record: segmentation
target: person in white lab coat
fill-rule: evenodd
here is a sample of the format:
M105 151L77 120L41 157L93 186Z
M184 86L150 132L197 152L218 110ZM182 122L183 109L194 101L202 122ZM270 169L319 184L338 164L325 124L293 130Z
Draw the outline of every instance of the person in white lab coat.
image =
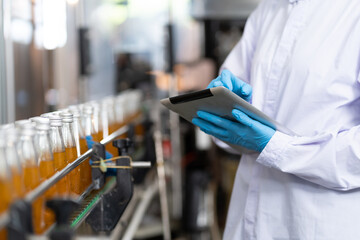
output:
M233 115L239 122L232 122L205 112L200 112L193 122L206 132L224 141L241 145L259 152L242 156L235 181L223 239L266 240L300 239L305 240L360 240L360 0L263 0L249 18L242 38L224 62L220 76L211 82L209 87L223 85L247 100L266 114L297 133L299 137L290 136L272 129L250 118L240 111L234 110Z

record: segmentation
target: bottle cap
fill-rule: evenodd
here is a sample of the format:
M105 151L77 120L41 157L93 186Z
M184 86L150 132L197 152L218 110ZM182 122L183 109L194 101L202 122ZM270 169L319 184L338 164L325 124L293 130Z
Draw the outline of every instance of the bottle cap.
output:
M51 114L50 116L49 114L50 126L54 127L58 127L62 126L62 121L60 116L56 114Z
M69 111L73 114L73 118L80 118L81 116L79 107L75 105L72 105L68 107Z
M5 124L0 126L0 130L5 130L15 128L15 127L14 123L8 123L10 124Z
M50 129L50 120L48 118L38 117L40 118L36 118L36 129L39 130L45 130L45 131Z
M83 113L89 115L93 114L93 106L89 105L85 105L83 108Z
M30 136L30 137L35 135L35 128L34 128L32 123L30 121L27 123L25 123L21 125L21 135L26 136Z
M60 112L60 116L61 118L63 123L72 123L73 121L73 114L69 112L62 112L61 114Z
M15 127L21 129L23 125L31 124L31 121L27 119L25 120L21 120L15 121Z
M0 131L4 131L2 132L6 135L7 139L7 142L10 144L16 143L17 139L18 139L18 135L19 131L17 128L13 127L10 127L2 129Z

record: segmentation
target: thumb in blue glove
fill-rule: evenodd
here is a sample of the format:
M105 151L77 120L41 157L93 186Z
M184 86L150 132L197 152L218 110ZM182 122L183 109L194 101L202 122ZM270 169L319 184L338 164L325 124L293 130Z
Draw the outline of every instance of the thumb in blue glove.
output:
M236 122L217 116L207 112L201 111L196 112L199 117L193 118L192 122L196 125L200 127L200 129L206 133L215 137L221 140L232 144L239 145L248 149L253 150L260 152L263 150L274 134L275 130L251 118L240 110L234 109L232 112L233 117L236 119Z
M207 88L211 88L220 86L224 86L225 87L236 94L241 97L245 100L249 102L250 102L252 94L252 88L250 85L239 79L228 70L226 69L221 72L221 73L217 78L211 81Z

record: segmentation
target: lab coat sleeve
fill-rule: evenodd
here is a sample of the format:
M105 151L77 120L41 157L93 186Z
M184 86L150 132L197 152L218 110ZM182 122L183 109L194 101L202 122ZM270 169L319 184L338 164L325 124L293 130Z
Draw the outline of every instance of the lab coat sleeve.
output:
M292 137L277 131L257 159L258 162L269 167L279 169L280 171L293 174L301 178L330 189L345 191L360 187L360 125L347 130L336 133L325 133L312 137Z
M252 13L249 17L246 23L244 31L241 39L235 46L227 57L220 69L220 72L225 69L227 69L232 72L235 76L244 81L251 84L250 78L251 64L254 54L257 43L259 29L263 20L262 20L268 4L268 0L263 0L258 6Z

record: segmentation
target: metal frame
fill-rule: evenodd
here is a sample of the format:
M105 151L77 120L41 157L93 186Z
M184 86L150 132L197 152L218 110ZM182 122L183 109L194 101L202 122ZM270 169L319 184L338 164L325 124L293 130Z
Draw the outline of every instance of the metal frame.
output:
M80 156L73 162L69 164L63 169L55 174L50 178L40 184L37 188L30 192L25 196L24 200L28 202L32 202L43 194L51 187L68 174L79 165L89 157L90 157L93 151L91 148L87 152ZM108 143L127 132L129 130L129 126L123 126L99 142L104 145ZM6 211L4 214L0 215L0 229L4 228L9 222L8 215ZM136 162L138 163L133 163L132 167L150 167L150 163L144 162ZM131 123L137 124L143 122L143 117L139 117Z
M0 65L0 124L2 124L15 121L15 89L14 72L13 68L14 64L13 57L13 44L10 33L11 29L11 0L0 0Z
M7 119L7 105L6 103L7 101L6 96L7 98L6 87L6 71L5 56L6 58L5 51L5 45L4 24L4 5L3 0L0 0L0 54L0 105L0 123L6 123Z

